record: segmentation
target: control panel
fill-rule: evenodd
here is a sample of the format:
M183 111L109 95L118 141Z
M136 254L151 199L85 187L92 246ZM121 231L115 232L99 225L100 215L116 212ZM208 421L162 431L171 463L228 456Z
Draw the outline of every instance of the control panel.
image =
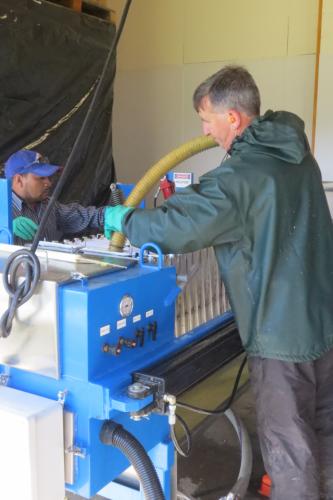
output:
M114 374L125 366L127 371L147 363L147 359L154 361L160 357L164 347L171 344L174 338L174 325L175 315L174 300L179 291L176 282L175 269L170 267L158 268L152 265L143 267L137 266L130 267L126 270L94 277L87 280L73 282L59 287L59 305L62 312L60 316L62 337L62 354L64 374L87 379L92 381L99 377ZM71 363L71 359L67 354L75 349L77 358L87 359L87 363Z

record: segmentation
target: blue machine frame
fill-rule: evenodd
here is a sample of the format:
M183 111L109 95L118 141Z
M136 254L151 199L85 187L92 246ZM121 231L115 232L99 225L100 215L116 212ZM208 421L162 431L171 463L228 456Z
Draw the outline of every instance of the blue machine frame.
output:
M74 419L75 438L74 447L74 480L66 484L66 489L88 498L99 492L108 498L143 498L143 492L132 490L113 481L131 464L116 448L102 444L98 436L104 420L111 419L121 424L140 441L149 455L157 471L166 499L171 499L172 472L174 461L174 448L170 438L168 418L151 412L149 419L133 420L130 415L151 404L153 396L149 395L143 399L133 399L127 395L127 388L132 382L131 374L161 360L165 359L206 335L218 326L230 320L231 314L227 313L178 338L174 337L175 302L179 289L176 283L176 273L174 267L163 267L161 254L157 264L144 264L144 248L140 254L139 265L129 265L126 269L108 270L98 275L80 277L69 282L59 284L57 290L58 347L60 363L59 378L52 378L18 368L1 365L0 371L8 375L8 386L55 400L62 400L64 411ZM2 229L7 235L11 233L10 216L1 219ZM1 180L0 189L7 194L5 200L10 208L9 184ZM125 296L130 298L129 311L121 313L120 306ZM138 332L144 332L143 342L138 342ZM6 208L2 199L1 214L5 214Z
M12 225L11 204L11 182L4 179L0 179L0 198L1 202L0 219L0 243L12 243L13 241Z

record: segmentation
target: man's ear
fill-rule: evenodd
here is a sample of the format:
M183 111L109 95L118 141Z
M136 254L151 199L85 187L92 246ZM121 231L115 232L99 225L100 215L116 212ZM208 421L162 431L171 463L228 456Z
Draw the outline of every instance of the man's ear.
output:
M19 174L17 174L13 176L12 181L12 185L15 186L22 186L23 184L23 180L21 175Z
M21 174L17 174L13 176L12 181L12 189L16 192L20 192L24 185L24 179L22 175Z
M241 116L239 112L233 109L230 109L228 112L228 122L229 122L231 127L236 130L240 127L241 123Z

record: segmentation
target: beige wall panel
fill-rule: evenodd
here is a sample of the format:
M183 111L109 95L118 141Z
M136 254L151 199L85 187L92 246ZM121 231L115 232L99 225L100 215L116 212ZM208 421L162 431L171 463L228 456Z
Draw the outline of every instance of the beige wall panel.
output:
M184 37L184 63L193 63L238 59L269 57L269 58L286 56L287 52L288 28L288 8L289 2L285 0L188 0L184 0L185 4Z
M182 70L178 67L169 67L163 69L139 72L118 72L116 80L113 119L113 148L116 165L117 179L122 182L136 182L150 166L178 145L182 134Z
M245 65L253 75L261 92L262 106L262 113L269 109L290 111L299 115L305 122L307 135L311 137L312 114L315 55L276 59L237 61ZM192 95L195 88L201 81L229 62L225 61L224 63L212 63L187 65L184 69L184 119L183 142L202 133L200 121L192 107ZM198 155L185 163L186 167L195 172L197 177L219 163L223 154L220 149L216 148L208 152Z
M321 47L321 54L326 55L333 55L333 0L323 0L322 26Z
M262 112L270 108L276 110L285 110L293 112L300 116L305 121L305 129L309 138L311 138L312 128L312 118L315 64L315 55L309 55L307 56L301 56L289 57L284 59L267 61L260 61L250 65L249 68L255 76L261 90L262 100Z
M119 45L118 52L118 69L123 70L131 70L135 69L140 70L159 67L167 65L175 65L183 63L183 2L178 0L137 0L132 2L128 16ZM117 8L117 18L120 18L124 2L118 0L114 2L114 7Z
M289 4L289 19L288 42L288 55L315 54L316 50L317 27L318 9L319 0L292 0Z
M323 179L325 181L333 181L333 155L332 151L333 135L332 117L333 113L333 102L332 98L333 80L333 74L332 70L333 66L333 55L325 54L322 53L320 58L318 90L317 117L315 144L315 155L322 171Z

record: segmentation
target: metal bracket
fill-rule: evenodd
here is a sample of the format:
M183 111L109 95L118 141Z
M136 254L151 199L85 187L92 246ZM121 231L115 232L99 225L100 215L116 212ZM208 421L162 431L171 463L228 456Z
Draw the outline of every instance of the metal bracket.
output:
M65 403L65 401L69 391L66 389L62 390L64 391L58 391L57 395L58 399L58 401L63 407Z
M165 410L166 404L163 398L165 393L165 380L162 378L141 373L142 372L135 372L133 375L133 380L134 384L141 384L142 386L149 387L154 395L154 401L156 405L154 412L165 414Z
M78 456L78 457L83 459L86 458L87 454L87 452L85 448L81 448L77 446L73 445L65 449L65 454L71 454L74 456Z
M0 374L0 386L7 386L9 381L10 376L5 374Z

